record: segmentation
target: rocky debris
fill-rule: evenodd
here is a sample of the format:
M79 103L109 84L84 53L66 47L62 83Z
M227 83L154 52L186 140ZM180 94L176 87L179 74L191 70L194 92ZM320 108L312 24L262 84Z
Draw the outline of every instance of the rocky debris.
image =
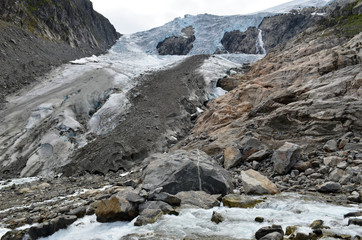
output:
M158 43L157 48L159 54L162 55L186 55L191 51L193 47L193 43L195 40L194 30L192 26L189 26L189 27L182 29L183 36L175 36L169 37L164 40L163 41Z
M190 152L182 150L178 150L165 154L157 154L150 157L145 160L146 164L146 168L143 169L142 178L142 187L147 190L153 190L162 186L162 191L174 194L184 191L204 191L211 194L221 194L225 195L231 191L232 187L230 174L226 170L222 168L203 152L198 150L194 150Z
M185 192L180 192L175 196L181 199L181 208L196 208L194 207L208 209L218 206L220 206L220 203L221 195L212 195L205 193L207 192L199 191L189 191Z
M280 193L280 192L274 183L273 183L266 177L262 175L258 172L251 169L249 169L249 170L241 172L241 177L245 193L248 194L260 194L258 195L267 194L275 194Z
M300 158L301 148L297 145L292 143L286 142L286 143L274 152L272 159L274 166L274 171L279 174L284 174L288 173L297 162Z
M214 210L211 218L211 221L216 223L217 224L218 224L224 221L225 219L221 214L215 211Z
M224 151L224 168L228 170L229 169L238 165L239 165L242 159L241 153L239 149L235 147L229 146Z
M222 198L223 205L232 208L252 208L259 203L263 202L263 200L257 199L244 195L229 194Z
M284 232L281 226L279 225L271 225L273 226L269 226L261 228L255 233L255 236L256 240L260 240L261 239L265 236L271 233L277 232L277 233L281 234L283 240ZM274 239L275 238L271 238L269 239ZM268 239L270 238L266 238ZM279 239L278 237L277 239Z

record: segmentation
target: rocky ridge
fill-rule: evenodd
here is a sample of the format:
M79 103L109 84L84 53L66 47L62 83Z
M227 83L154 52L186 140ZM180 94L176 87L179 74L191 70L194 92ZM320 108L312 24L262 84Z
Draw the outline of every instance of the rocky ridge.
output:
M97 55L106 52L116 41L120 36L106 18L93 10L92 3L88 0L81 0L71 1L67 0L59 1L27 1L21 0L13 1L8 0L0 2L0 26L1 34L0 39L2 43L0 47L0 61L1 65L0 82L0 109L5 101L5 97L32 83L40 76L51 70L51 68L72 60L96 54Z

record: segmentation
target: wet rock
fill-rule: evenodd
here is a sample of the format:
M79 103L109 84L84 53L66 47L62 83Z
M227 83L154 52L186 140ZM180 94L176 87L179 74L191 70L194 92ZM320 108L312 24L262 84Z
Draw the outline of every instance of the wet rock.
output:
M274 183L273 183L266 177L262 175L258 172L251 169L249 169L249 170L241 172L241 177L244 189L247 195L248 194L260 194L258 195L265 194L276 194L280 193L280 192Z
M239 165L242 159L241 153L239 149L235 147L229 146L224 151L224 168L228 170L229 169L238 165Z
M283 240L283 235L281 233L277 232L274 232L270 233L259 239L262 240Z
M193 208L197 207L207 209L209 209L220 205L220 201L218 200L220 196L218 195L210 195L205 192L201 191L190 191L186 192L181 192L175 195L180 199L181 199L181 207L184 208Z
M214 210L212 216L211 221L216 223L217 224L218 224L224 221L225 219L221 214L215 211Z
M324 224L324 221L322 220L315 220L309 227L313 229L313 230L320 229L329 229L329 227L327 226L322 225Z
M154 223L159 219L162 217L163 213L160 209L145 209L145 210L141 212L134 224L136 226L141 226Z
M320 192L325 193L333 193L340 192L341 188L341 185L339 183L333 182L327 182L323 184L318 188L319 193Z
M297 145L292 143L286 142L284 145L274 152L272 159L274 166L274 171L279 174L287 174L300 158L300 156L301 148Z
M105 222L126 221L130 221L136 217L138 213L138 210L130 202L123 198L112 197L111 199L101 200L98 205L96 212L97 220L99 222Z
M259 223L263 223L265 219L262 217L256 217L254 220L254 221Z
M19 230L12 230L14 231L9 231L2 236L1 239L2 240L23 240L28 238L27 232L26 230L22 230L18 231Z
M287 226L286 229L285 235L290 235L295 233L297 229L297 226Z
M281 226L279 225L271 225L273 226L269 226L261 228L255 233L255 237L257 240L261 240L260 239L268 234L275 232L276 232L282 235L283 237L284 233L284 232Z
M161 210L163 214L179 215L178 214L178 213L172 206L167 203L160 201L147 201L139 206L139 211L142 212L146 210L151 210L149 209L156 210Z
M42 223L36 226L31 227L28 231L28 233L30 237L30 239L36 239L49 236L53 234L57 231L61 229L65 229L65 228L73 223L77 220L76 216L65 215L67 216L62 216L52 220L49 222Z
M348 221L348 225L355 225L362 226L362 219L355 218L353 219L349 219Z
M298 232L295 237L295 240L310 240L309 235L306 235L308 234Z
M244 195L240 195L230 194L223 197L222 201L224 206L232 208L252 208L256 205L261 202L263 202L263 200L251 198L251 197Z
M74 215L78 217L76 218L81 218L85 216L87 210L86 207L82 206L83 207L79 207L74 209L70 211L69 211L68 215Z
M351 212L344 215L344 218L357 217L358 217L362 216L362 211L358 211L360 212Z
M231 174L221 167L203 152L198 150L189 151L178 150L165 154L157 154L150 157L144 161L148 163L142 174L143 182L143 188L147 190L151 190L162 187L162 191L172 194L176 194L183 191L204 191L211 194L222 194L224 195L232 191Z

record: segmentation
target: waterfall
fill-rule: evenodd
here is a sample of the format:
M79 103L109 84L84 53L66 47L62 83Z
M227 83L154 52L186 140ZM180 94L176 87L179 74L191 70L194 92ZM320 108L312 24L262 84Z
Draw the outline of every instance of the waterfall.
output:
M266 53L266 51L264 47L264 43L262 37L262 30L258 29L259 33L258 34L258 38L256 44L256 48L257 52L255 53L260 54L261 54L265 55Z

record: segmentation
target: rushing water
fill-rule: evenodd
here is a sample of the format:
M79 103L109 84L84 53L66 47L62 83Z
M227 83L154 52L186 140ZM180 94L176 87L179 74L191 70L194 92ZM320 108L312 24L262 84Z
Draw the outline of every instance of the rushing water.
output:
M324 221L324 225L332 228L328 231L340 234L346 234L351 236L362 235L362 229L358 226L353 225L347 226L348 220L343 217L345 213L360 211L361 207L357 205L341 206L325 203L310 196L289 193L273 196L268 196L265 201L259 204L254 208L247 209L235 208L217 207L208 210L202 209L186 209L182 210L179 216L166 215L159 221L155 223L140 227L136 227L132 224L136 221L129 222L98 223L95 216L88 216L77 221L65 230L61 230L49 237L42 239L55 240L67 239L70 240L96 240L117 240L126 235L135 233L149 235L159 234L180 239L195 234L201 234L204 236L225 236L237 238L252 239L255 233L259 228L273 224L281 225L285 232L286 226L298 226L297 232L309 233L313 231L308 226L315 220L320 219ZM216 224L210 221L213 211L217 211L225 217L225 221L219 224ZM265 218L265 223L257 223L254 221L255 217L261 217Z

